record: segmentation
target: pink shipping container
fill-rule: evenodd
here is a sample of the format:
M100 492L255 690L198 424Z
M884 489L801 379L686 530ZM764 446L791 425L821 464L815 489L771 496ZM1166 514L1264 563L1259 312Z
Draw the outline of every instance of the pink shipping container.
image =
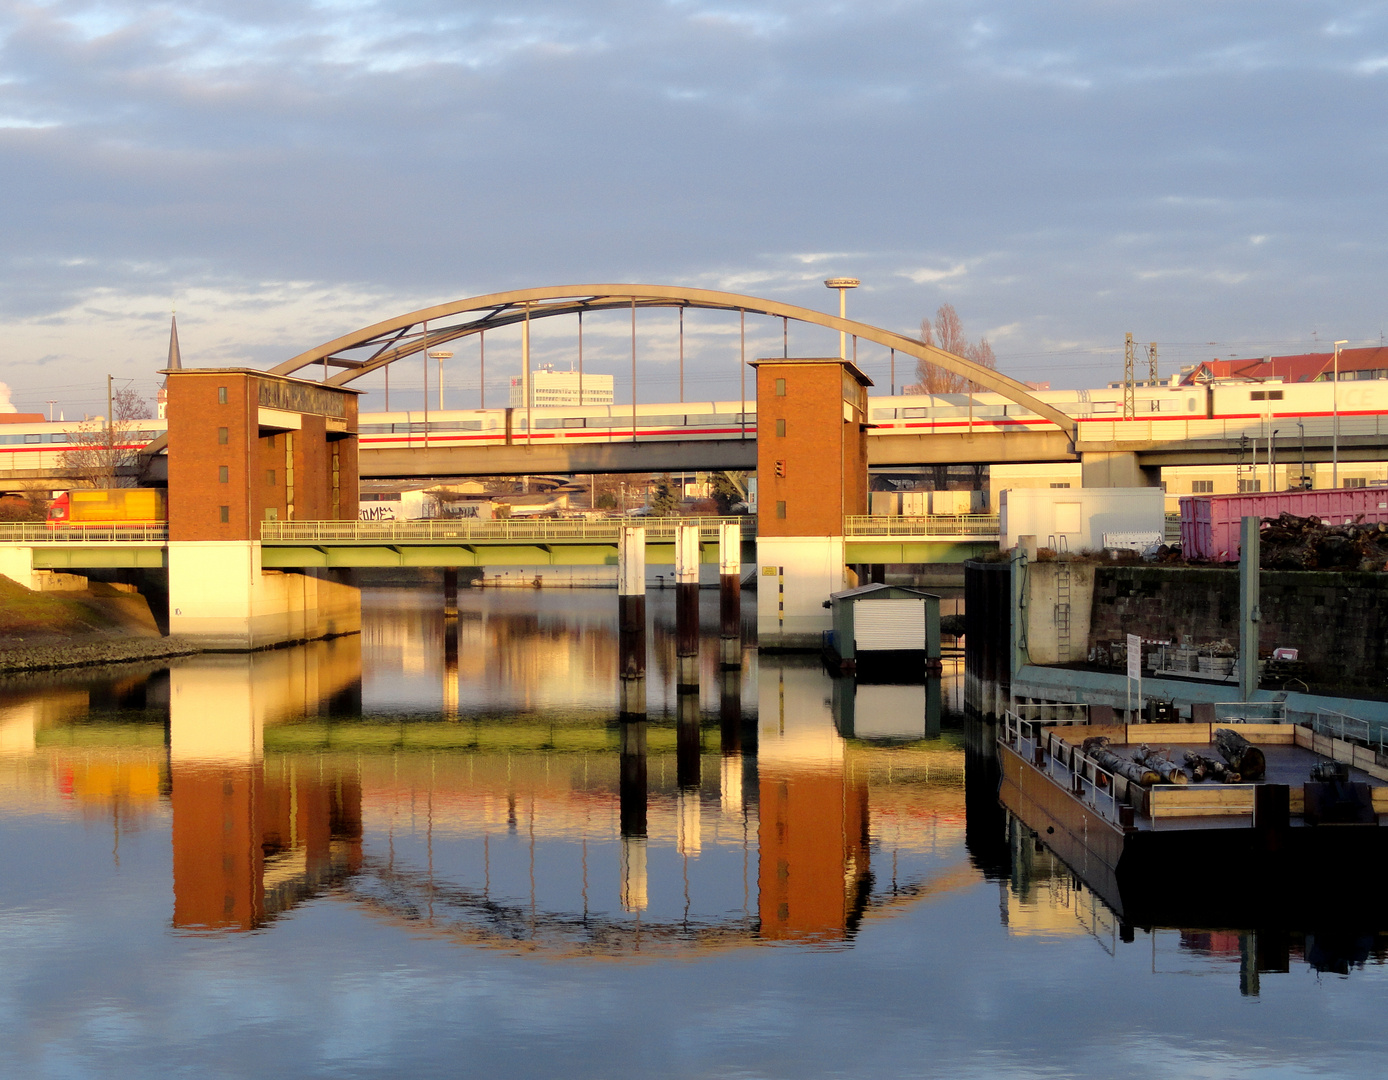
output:
M1180 497L1182 551L1185 556L1219 562L1237 562L1240 556L1240 523L1243 516L1268 518L1287 513L1300 517L1316 516L1326 523L1341 524L1359 519L1369 523L1388 522L1388 488L1350 488L1331 490L1189 496Z

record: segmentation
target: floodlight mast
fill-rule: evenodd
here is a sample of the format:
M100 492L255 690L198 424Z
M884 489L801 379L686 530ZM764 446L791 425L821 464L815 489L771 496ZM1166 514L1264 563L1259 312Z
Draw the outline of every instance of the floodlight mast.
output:
M840 319L846 319L846 294L847 290L859 287L861 283L859 279L847 277L836 277L825 280L824 284L827 288L839 290L839 315ZM840 359L847 359L847 333L840 331Z

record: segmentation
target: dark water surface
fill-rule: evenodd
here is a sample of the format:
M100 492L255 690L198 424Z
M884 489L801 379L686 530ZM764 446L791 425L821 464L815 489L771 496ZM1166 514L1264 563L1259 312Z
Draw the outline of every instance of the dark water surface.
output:
M606 591L465 594L454 647L431 596L368 592L363 636L251 656L202 656L113 678L69 674L0 686L0 1077L483 1076L487 1077L1370 1076L1382 1072L1388 999L1383 935L1336 926L1127 928L1026 830L999 810L979 736L955 716L957 672L946 686L944 730L930 735L923 688L835 684L815 661L747 654L740 677L718 675L715 596L706 593L703 687L697 702L675 694L672 603L653 595L648 723L624 733L616 720L616 594Z

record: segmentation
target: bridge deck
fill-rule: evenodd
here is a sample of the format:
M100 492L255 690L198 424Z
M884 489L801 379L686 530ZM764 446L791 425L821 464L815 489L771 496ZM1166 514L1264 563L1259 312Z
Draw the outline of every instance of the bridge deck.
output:
M618 535L625 524L645 528L648 562L673 565L675 528L690 524L699 528L701 562L718 563L719 525L735 521L742 529L742 563L756 563L756 516L733 518L666 518L431 520L398 522L310 521L266 522L262 524L262 566L270 569L376 567L462 567L495 565L616 565ZM844 520L845 558L848 563L955 563L996 548L999 519L990 515L935 515L920 517L851 516ZM40 523L0 523L0 543L32 548L34 568L61 570L131 567L154 568L167 566L167 529L161 525L60 529Z

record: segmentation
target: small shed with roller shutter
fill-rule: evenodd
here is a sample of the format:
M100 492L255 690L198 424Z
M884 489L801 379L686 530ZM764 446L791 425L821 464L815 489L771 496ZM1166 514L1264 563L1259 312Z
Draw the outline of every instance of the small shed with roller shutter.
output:
M938 668L940 660L940 597L913 587L870 584L832 594L830 600L833 623L830 646L843 670L853 670L867 663L891 663L895 661L926 668Z

